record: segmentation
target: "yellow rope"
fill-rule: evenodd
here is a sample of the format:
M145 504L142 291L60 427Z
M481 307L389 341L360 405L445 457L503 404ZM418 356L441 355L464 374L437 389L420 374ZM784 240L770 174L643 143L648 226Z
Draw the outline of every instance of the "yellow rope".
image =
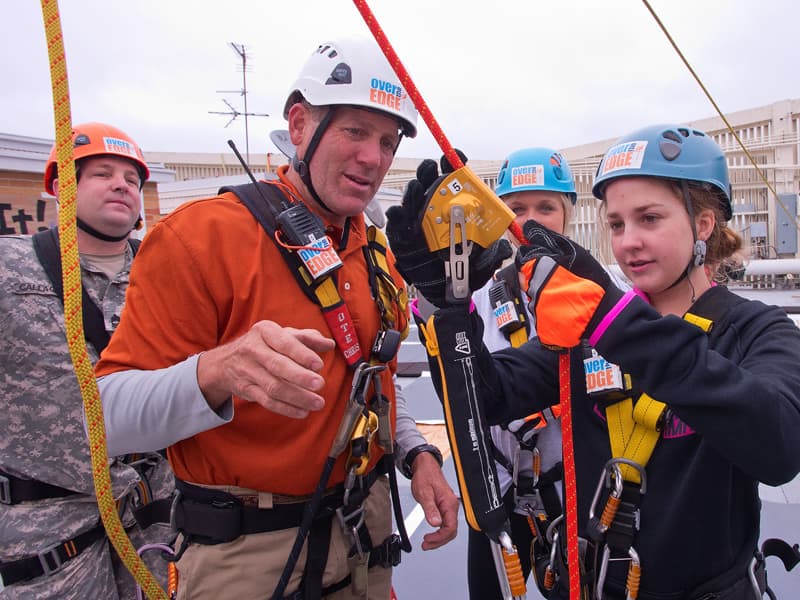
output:
M783 209L785 213L792 221L796 228L800 229L800 226L794 216L787 208L780 199L777 193L740 138L709 92L687 60L668 31L647 0L642 0L646 7L653 17L667 38L670 43L707 97L747 157L756 170L760 178L773 195L776 201ZM730 202L733 203L732 197Z
M80 266L77 244L76 211L77 184L73 160L71 114L65 54L57 0L41 0L42 11L46 34L52 84L60 199L59 225L63 279L65 322L69 350L83 398L87 418L93 477L100 515L110 541L125 565L150 599L168 600L166 595L142 561L128 538L117 513L109 473L102 408L91 362L86 350L82 319Z

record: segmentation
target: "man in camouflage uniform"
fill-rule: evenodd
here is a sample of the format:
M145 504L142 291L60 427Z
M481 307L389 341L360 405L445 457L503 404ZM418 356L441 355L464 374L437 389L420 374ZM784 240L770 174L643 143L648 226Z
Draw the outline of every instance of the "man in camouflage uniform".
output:
M110 546L100 522L95 496L80 392L65 338L63 303L39 259L31 236L0 237L0 410L0 599L134 599L136 585ZM90 122L73 129L74 153L78 175L78 239L83 287L101 312L107 334L117 326L123 306L134 249L127 239L140 217L140 190L150 173L137 144L117 128ZM168 498L175 486L167 461L158 454L120 457L111 462L113 493L135 546L173 540L167 524L136 523L131 509L157 498ZM54 150L46 167L45 189L58 197L57 171ZM163 585L166 580L166 563L153 551L144 556ZM86 345L93 364L99 353L91 342Z

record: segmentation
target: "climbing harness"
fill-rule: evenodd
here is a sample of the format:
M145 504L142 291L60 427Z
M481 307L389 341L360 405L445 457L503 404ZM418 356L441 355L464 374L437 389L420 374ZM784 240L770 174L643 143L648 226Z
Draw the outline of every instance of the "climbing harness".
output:
M377 469L368 470L372 447L379 446L389 462L393 460L393 446L390 402L382 392L381 373L395 356L400 342L408 334L406 291L395 284L386 259L386 239L374 226L367 229L368 243L364 250L370 285L381 319L381 327L367 353L361 349L350 314L338 291L335 272L342 264L320 219L282 183L255 182L250 184L220 189L220 193L232 192L246 206L274 242L304 294L322 310L339 349L353 372L351 392L341 421L313 495L305 505L296 537L272 598L281 599L307 536L313 549L306 564L300 591L307 598L317 597L321 589L321 579L327 557L330 529L326 531L318 512L324 505L327 484L338 457L347 451L345 482L340 505L334 510L337 521L352 543L348 561L351 571L350 584L357 595L366 595L367 571L374 564L394 565L399 561L399 548L410 551L410 544L404 529L394 469L388 468L380 472L389 474L392 502L400 535L388 538L383 545L398 549L388 560L378 547L373 554L364 520L363 503L370 487L364 485L365 478L378 475ZM342 236L342 247L346 244L351 222L348 218Z
M580 587L578 597L587 600L603 600L611 563L628 562L625 590L628 600L635 600L639 595L642 572L641 560L635 546L635 539L640 527L639 507L648 487L646 466L671 414L667 406L644 393L639 394L635 403L632 399L634 388L630 376L620 371L617 366L607 362L586 344L583 349L587 393L597 401L598 406L605 409L612 458L605 464L590 505L586 530L588 539L576 539L580 560L574 565L569 561L570 547L565 548L560 538L563 522L558 518L546 535L553 540L552 552L546 574L545 589L552 589L557 578L578 572L578 577L568 577L571 587L577 582ZM734 590L733 586L749 586L750 592L743 590L741 594L761 598L765 593L775 600L766 582L765 556L778 556L788 571L800 562L800 550L781 540L766 540L757 551L746 573L736 573L737 566L713 581L707 597L724 597L719 590ZM694 306L695 312L687 312L683 319L711 335L714 326L731 306L744 300L721 288L702 308ZM743 583L742 577L748 578L750 584ZM568 507L566 513L568 519L571 511Z

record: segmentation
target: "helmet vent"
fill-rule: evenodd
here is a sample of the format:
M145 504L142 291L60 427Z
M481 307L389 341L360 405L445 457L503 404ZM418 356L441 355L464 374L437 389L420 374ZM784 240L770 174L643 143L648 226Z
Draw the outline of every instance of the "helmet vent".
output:
M74 147L77 147L90 144L91 142L90 138L85 134L79 134L74 141Z
M660 150L662 155L666 160L671 161L677 158L681 153L681 146L671 141L661 141L659 145Z
M683 136L688 138L690 134L689 133L688 129L684 128L679 128L677 131Z
M662 132L662 139L659 143L659 149L662 155L666 160L671 161L677 158L681 153L681 144L684 142L680 135L671 129L669 129ZM683 133L683 130L677 130L682 133Z
M329 85L352 84L352 73L349 65L345 63L339 63L332 71L329 77L325 83L325 85Z
M673 141L680 144L683 141L679 135L672 130L666 130L662 133L662 137Z

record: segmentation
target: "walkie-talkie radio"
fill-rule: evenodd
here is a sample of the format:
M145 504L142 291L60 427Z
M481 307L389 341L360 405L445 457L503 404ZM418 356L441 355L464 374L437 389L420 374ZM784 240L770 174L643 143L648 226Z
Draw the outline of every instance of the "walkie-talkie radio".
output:
M342 263L325 232L324 224L320 217L311 212L304 203L294 203L276 215L276 221L283 239L282 241L296 250L311 277L315 280L341 267Z
M316 280L341 267L342 263L325 231L325 227L321 218L310 211L303 202L292 203L282 200L280 212L262 193L253 175L232 140L228 140L228 144L238 159L275 219L280 237L279 242L288 248L297 252L312 280Z

